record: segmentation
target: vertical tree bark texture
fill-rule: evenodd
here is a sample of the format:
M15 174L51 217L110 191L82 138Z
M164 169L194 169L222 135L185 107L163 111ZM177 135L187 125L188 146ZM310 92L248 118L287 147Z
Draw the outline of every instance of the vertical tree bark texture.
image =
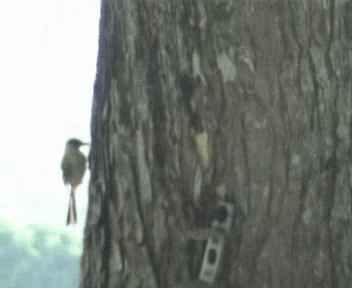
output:
M125 287L172 287L176 283L195 280L198 276L204 245L202 241L188 240L186 232L209 227L216 200L222 199L234 204L234 223L215 287L352 287L352 216L351 177L352 89L351 85L352 51L352 2L342 0L202 0L127 0L102 0L99 53L92 118L91 177L89 193L89 208L86 225L80 287Z

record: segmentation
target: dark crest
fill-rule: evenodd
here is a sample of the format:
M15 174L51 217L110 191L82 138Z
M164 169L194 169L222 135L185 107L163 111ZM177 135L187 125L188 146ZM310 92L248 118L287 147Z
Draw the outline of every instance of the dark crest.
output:
M76 138L72 138L68 140L67 143L71 145L76 147L80 147L81 145L85 145L85 143L84 143L80 140Z

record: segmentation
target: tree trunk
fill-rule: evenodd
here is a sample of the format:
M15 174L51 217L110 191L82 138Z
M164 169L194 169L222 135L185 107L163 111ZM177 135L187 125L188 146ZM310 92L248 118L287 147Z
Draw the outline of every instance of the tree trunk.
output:
M289 1L285 0L175 0L102 0L99 51L92 114L91 176L89 192L89 204L82 259L80 287L132 287L207 287L198 280L205 252L205 245L215 230L210 228L219 203L226 203L233 206L232 224L226 237L214 287L352 287L352 199L351 195L352 181L350 168L352 124L351 58L352 54L352 1L336 0Z

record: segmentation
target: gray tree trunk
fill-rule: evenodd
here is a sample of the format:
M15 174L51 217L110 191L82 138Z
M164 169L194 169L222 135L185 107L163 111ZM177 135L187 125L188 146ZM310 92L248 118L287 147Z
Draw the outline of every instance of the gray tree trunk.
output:
M197 281L202 261L205 241L192 240L185 235L210 226L217 201L224 200L234 206L233 222L214 287L320 287L352 287L352 171L350 167L352 124L352 2L341 0L176 0L102 0L99 53L92 116L92 142L90 162L91 175L80 288L112 287L172 287L176 284Z

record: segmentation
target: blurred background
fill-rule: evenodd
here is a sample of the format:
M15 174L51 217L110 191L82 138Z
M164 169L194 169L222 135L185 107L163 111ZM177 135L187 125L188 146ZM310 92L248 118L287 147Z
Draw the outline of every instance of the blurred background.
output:
M87 205L87 186L90 173L85 174L84 182L77 191L78 226L65 227L69 196L69 187L65 187L62 181L60 163L66 140L72 136L90 142L90 115L96 67L100 5L100 0L20 0L0 2L0 34L2 38L0 49L1 102L0 109L0 130L2 135L0 143L0 181L1 185L0 218L0 287L74 287L78 285L80 256L82 249L82 235ZM86 155L89 151L89 147L82 150Z

